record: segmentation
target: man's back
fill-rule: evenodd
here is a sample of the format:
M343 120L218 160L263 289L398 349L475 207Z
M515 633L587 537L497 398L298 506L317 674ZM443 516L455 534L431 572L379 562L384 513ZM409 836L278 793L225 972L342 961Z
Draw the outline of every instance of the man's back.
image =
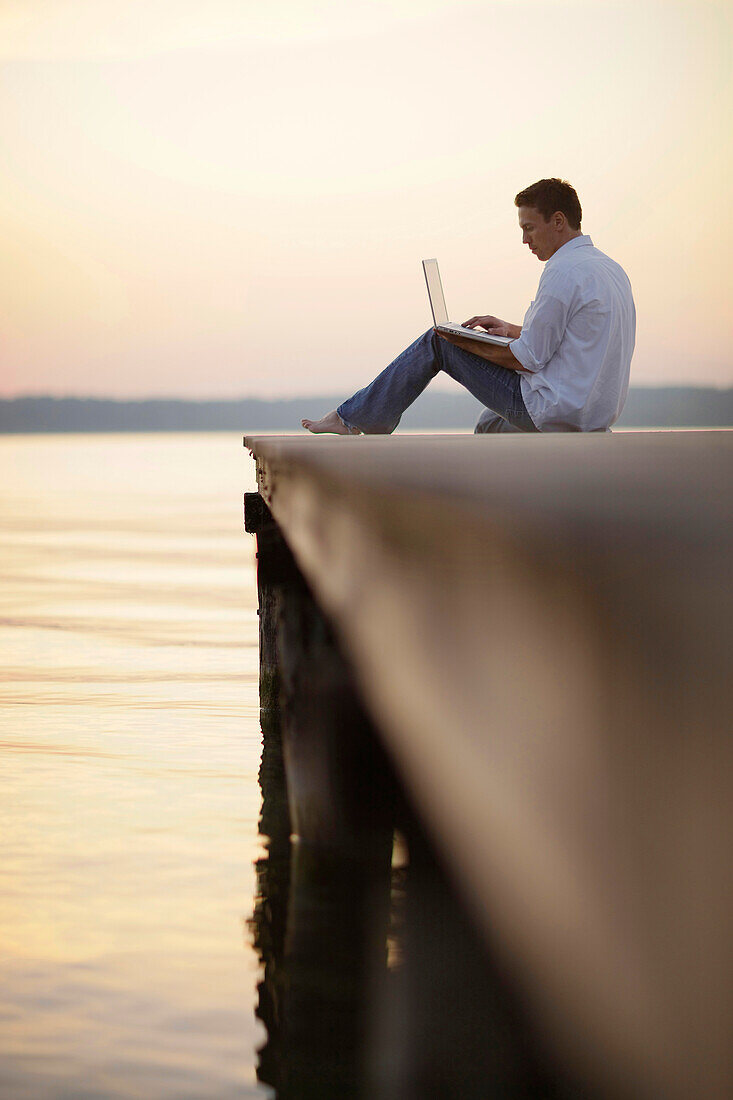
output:
M582 235L562 246L546 263L536 297L527 312L519 339L511 345L512 351L528 372L521 377L522 393L531 419L543 431L606 431L619 416L627 394L630 364L635 340L635 309L629 280L621 266L593 246L590 236Z

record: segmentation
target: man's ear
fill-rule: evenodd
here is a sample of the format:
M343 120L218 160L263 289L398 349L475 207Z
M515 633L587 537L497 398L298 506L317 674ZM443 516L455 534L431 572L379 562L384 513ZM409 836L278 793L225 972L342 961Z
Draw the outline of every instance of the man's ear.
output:
M562 211L556 211L553 215L553 224L555 229L559 232L563 231L567 224L567 217Z

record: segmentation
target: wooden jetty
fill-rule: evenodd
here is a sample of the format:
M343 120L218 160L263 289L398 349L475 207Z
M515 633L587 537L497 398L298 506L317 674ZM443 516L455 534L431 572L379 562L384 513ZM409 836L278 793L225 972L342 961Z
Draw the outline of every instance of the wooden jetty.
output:
M730 598L732 434L726 430L553 435L341 437L245 436L257 464L259 493L247 495L246 527L258 535L262 702L266 712L280 701L292 830L306 845L362 858L382 884L394 824L406 804L425 841L414 841L415 863L434 863L441 890L426 888L421 912L434 912L415 948L418 961L389 1028L373 1028L371 1097L573 1096L643 1100L721 1100L733 1095L731 1024L731 654L733 647ZM452 990L431 941L445 926L442 891L470 930L454 951L461 988ZM493 998L512 1006L506 1013L469 1012L495 978ZM460 1018L463 1041L451 1030L450 1013Z

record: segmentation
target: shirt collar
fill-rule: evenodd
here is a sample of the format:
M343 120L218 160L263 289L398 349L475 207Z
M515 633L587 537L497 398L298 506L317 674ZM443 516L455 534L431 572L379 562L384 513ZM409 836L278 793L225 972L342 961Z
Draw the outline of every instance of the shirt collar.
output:
M557 259L568 257L570 253L580 247L593 246L593 242L589 235L585 234L578 237L573 238L560 247L546 263L545 269Z

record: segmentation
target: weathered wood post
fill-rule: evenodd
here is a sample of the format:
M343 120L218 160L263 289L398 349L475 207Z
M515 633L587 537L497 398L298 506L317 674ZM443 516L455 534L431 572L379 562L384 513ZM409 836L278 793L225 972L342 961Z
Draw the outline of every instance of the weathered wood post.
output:
M359 860L381 859L392 844L394 783L392 773L335 638L260 494L245 494L245 529L257 535L260 654L260 703L265 741L281 732L290 810L294 833L303 842L324 846Z
M262 722L266 725L277 725L280 677L277 650L277 632L279 615L286 589L300 582L300 575L289 548L260 493L246 493L244 499L245 530L257 537L257 576L259 629L260 707Z

